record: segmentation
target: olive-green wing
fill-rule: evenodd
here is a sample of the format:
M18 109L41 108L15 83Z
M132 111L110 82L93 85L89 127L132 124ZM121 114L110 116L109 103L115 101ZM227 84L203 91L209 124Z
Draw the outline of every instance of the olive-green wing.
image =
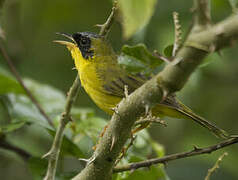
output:
M125 86L127 86L128 90L128 94L130 94L142 85L143 85L147 78L141 75L131 75L123 73L123 71L120 75L120 71L117 75L116 73L111 80L107 81L106 82L103 87L104 87L105 92L111 95L117 96L123 98L125 95Z
M228 137L228 134L222 129L218 127L214 124L208 121L194 113L192 110L180 102L175 96L171 95L171 96L167 97L164 101L160 103L152 109L154 115L160 115L160 113L166 116L175 118L192 120L199 124L200 125L206 128L217 136L219 137L226 138ZM128 87L128 91L129 95L131 93L142 85L143 85L145 81L150 79L139 74L137 75L131 75L123 73L112 76L115 78L110 81L109 81L104 85L104 89L106 93L123 98L125 95L124 90L125 92L125 85L129 86Z

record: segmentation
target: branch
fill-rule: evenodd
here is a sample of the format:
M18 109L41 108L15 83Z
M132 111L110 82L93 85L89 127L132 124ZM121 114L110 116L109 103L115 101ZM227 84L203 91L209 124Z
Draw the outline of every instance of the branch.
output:
M21 78L14 65L13 62L7 52L2 43L1 41L0 44L0 51L3 57L7 63L8 66L10 70L16 78L19 83L25 91L28 96L31 100L36 106L39 111L47 121L52 128L54 128L54 126L51 119L49 118L45 112L36 99L30 91L26 86Z
M208 172L205 178L205 180L210 180L210 178L212 174L213 172L214 174L215 170L219 168L219 163L221 163L221 162L226 155L227 157L228 153L226 152L222 154L218 159L212 168L208 169Z
M111 179L114 164L124 145L130 135L132 127L137 119L145 113L145 106L149 106L152 107L163 99L164 94L171 94L182 89L182 88L192 73L207 55L210 51L210 47L213 46L217 50L223 47L233 44L234 40L238 38L238 15L234 15L216 25L213 26L208 29L197 32L192 32L188 36L184 46L178 52L175 57L176 63L169 63L164 69L164 70L143 85L121 101L116 109L118 111L112 117L109 125L96 150L93 155L93 159L77 176L72 179L77 180L97 180L95 179L106 180Z
M57 163L59 156L60 148L62 143L63 135L65 127L69 121L70 119L70 111L75 98L76 98L77 93L79 86L79 77L78 74L68 94L66 101L65 111L63 112L60 120L60 124L57 130L51 149L48 153L43 156L43 158L48 157L49 157L47 173L44 179L45 180L54 180L57 167ZM105 37L109 31L112 25L115 13L116 7L116 2L115 0L114 6L110 15L106 22L101 26L100 35L104 36Z
M44 180L54 180L57 167L57 164L59 156L60 148L62 143L63 135L64 135L63 132L67 123L71 120L70 113L72 105L76 97L79 87L79 79L78 74L73 84L68 93L68 95L66 101L65 109L61 116L59 125L51 148L49 152L43 156L43 158L48 157L49 157L48 163L48 167L46 176L45 176Z
M195 14L195 24L197 29L200 28L201 28L198 30L205 29L211 26L211 22L210 5L210 0L193 0L195 1L194 4L195 5L194 9L196 13Z
M234 138L231 138L224 141L220 143L210 146L204 148L200 148L194 147L194 149L190 151L186 152L178 153L165 156L161 158L150 159L145 161L135 163L127 164L129 165L118 166L113 169L113 171L114 173L132 170L136 170L136 169L145 167L149 167L152 165L158 164L161 163L166 163L173 160L185 158L198 155L211 153L218 150L236 143L238 143L238 137Z
M31 156L29 153L22 149L18 147L13 145L6 141L4 136L0 138L0 148L1 148L12 151L19 155L20 156L25 160L28 160Z
M106 37L109 32L114 21L116 12L118 7L117 8L118 4L117 6L117 1L115 0L113 5L111 13L106 21L103 25L96 25L100 27L101 27L99 35Z

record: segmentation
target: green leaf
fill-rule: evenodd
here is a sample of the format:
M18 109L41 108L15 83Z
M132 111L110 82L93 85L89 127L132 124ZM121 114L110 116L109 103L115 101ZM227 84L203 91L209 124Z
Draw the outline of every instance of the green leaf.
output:
M38 101L49 117L56 122L59 118L60 115L63 111L65 102L65 98L64 94L60 91L50 86L38 83L35 81L28 79L24 80L24 81L26 85ZM51 128L46 120L35 106L31 100L26 95L14 94L10 94L7 96L10 103L8 103L8 109L12 119L15 121L26 121L32 123L36 123L42 126L47 128Z
M199 67L201 68L206 66L215 61L216 60L220 59L221 58L219 54L217 53L211 53L213 54L209 54L203 61L200 65Z
M133 57L143 63L150 66L151 67L155 67L161 65L164 61L158 58L150 53L146 46L143 44L138 44L134 46L123 45L125 46L122 47L122 52L126 55L132 57Z
M34 95L45 111L51 118L54 118L63 112L66 99L65 94L61 91L49 85L43 84L30 79L24 79L24 81L27 87L29 88L33 95Z
M150 74L153 70L161 65L164 61L154 56L153 55L147 48L144 44L138 44L134 46L132 46L124 45L122 48L122 52L120 56L118 56L118 63L124 68L128 71L132 73L139 73Z
M28 166L33 176L33 179L36 180L42 180L46 173L48 161L45 159L35 157L31 157L33 158L30 158L28 162Z
M156 3L156 0L120 0L118 1L119 7L119 9L121 14L122 20L123 34L125 38L129 38L135 33L139 31L147 25L150 19L154 12Z
M168 45L164 50L164 55L169 58L170 57L172 56L173 50L173 45Z
M96 143L99 137L101 131L103 130L107 123L105 119L101 118L91 114L90 116L85 116L83 119L81 115L77 115L73 114L76 112L72 112L72 116L75 122L75 135L80 134L81 138L80 136L81 139L83 135L89 136L88 137L95 143Z
M29 170L30 170L34 180L41 180L45 177L47 169L48 163L49 162L45 159L40 158L36 157L33 157L29 159L28 164ZM55 177L56 180L67 180L71 179L79 173L80 172L75 171L69 172L58 172L57 170Z
M11 94L9 94L8 97L10 103L8 103L8 108L10 116L13 121L21 121L26 122L35 123L47 128L51 128L45 119L40 113L33 103L32 102L27 96Z
M26 122L22 121L18 121L20 122L15 122L2 126L0 126L0 134L2 133L6 134L4 133L8 133L16 130L24 126Z
M126 155L122 160L120 163L120 165L136 162L147 160L149 156L150 157L156 153L157 157L161 157L165 154L163 146L152 140L147 130L144 130L137 133L136 138L134 142L132 147L130 147ZM168 178L163 165L155 165L150 167L150 169L141 169L137 170L132 173L130 172L126 172L120 173L114 176L115 180L127 180L132 179L142 180L146 178L154 180L153 179L158 180L156 179L167 180Z
M85 155L84 154L77 145L66 136L64 136L63 139L61 149L61 153L64 155L68 155L78 158L85 158ZM50 135L55 136L55 131L49 129L48 131Z
M55 175L57 176L56 180L69 180L76 176L79 172L75 171L70 171L72 172L65 172L58 174Z
M24 94L25 92L23 88L21 86L15 79L15 78L12 77L7 71L2 68L0 68L0 95L9 93L13 93Z
M151 145L154 151L156 152L157 156L157 157L161 157L165 155L165 151L163 146L160 144L151 139L150 142Z
M131 173L132 172L124 172L116 175L114 176L118 176L115 179L115 177L112 179L119 180L142 180L146 179L151 180L169 180L168 176L167 175L164 170L163 165L154 165L156 166L152 166L148 169L140 169L136 170Z

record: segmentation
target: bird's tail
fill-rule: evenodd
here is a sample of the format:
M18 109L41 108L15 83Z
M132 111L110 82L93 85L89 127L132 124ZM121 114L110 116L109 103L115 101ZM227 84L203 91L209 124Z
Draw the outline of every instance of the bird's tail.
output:
M200 116L194 113L189 109L188 108L188 112L185 108L185 110L178 109L179 112L184 115L193 120L197 123L206 128L216 136L222 138L226 139L227 138L229 137L229 134L224 130L218 127L213 123L208 121Z
M176 106L171 105L160 104L155 107L152 110L152 112L155 116L155 114L160 115L162 112L162 115L168 116L181 119L187 119L192 120L204 127L206 128L216 136L222 138L227 139L229 136L229 134L225 131L214 124L210 122L198 115L194 113L191 109L184 105L176 99Z

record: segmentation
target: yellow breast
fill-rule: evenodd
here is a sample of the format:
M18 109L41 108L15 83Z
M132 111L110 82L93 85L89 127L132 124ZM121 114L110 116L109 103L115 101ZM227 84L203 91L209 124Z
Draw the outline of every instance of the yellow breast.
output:
M78 48L76 48L72 51L71 51L74 61L75 61L75 65L78 71L80 78L81 83L87 93L96 104L98 106L103 110L109 114L112 114L113 112L111 109L113 108L120 102L121 98L108 94L104 89L103 86L105 83L105 79L102 79L97 73L96 67L100 65L92 59L85 60L82 56Z

